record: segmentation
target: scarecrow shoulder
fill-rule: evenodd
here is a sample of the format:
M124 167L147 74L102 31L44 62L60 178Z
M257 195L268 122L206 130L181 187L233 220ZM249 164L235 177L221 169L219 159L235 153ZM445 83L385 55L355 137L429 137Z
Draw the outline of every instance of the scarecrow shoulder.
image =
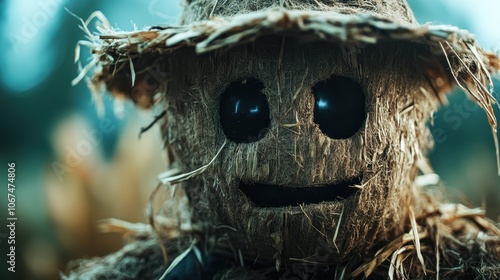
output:
M446 252L443 257L445 263L442 267L442 275L451 279L500 279L500 236L498 226L492 223L478 226L484 228L479 231L470 230L466 229L472 225L464 223L463 232L461 236L457 236L457 240L448 240L444 238L445 243L442 250ZM455 259L453 262L447 263L445 261ZM471 221L471 224L477 224L478 221ZM489 230L485 227L496 227ZM462 272L458 273L454 272L454 269Z
M138 239L134 240L118 251L113 254L100 258L86 259L70 263L69 268L71 271L69 275L62 275L62 279L159 279L167 266L164 262L159 244L154 238L149 239Z
M422 244L421 248L426 264L427 276L422 275L422 269L412 270L419 274L419 278L435 278L435 274L439 274L440 279L500 279L500 228L498 224L486 218L484 211L478 208L472 209L459 204L442 204L439 211L442 215L429 218L426 222L425 230L428 236L428 240L422 240Z

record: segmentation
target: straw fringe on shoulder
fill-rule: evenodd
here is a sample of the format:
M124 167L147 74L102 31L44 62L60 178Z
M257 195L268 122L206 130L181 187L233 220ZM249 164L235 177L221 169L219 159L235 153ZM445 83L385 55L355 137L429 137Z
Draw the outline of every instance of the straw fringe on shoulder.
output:
M485 217L484 209L470 209L460 204L443 204L438 207L430 206L414 218L415 224L411 231L386 242L381 248L371 254L371 258L363 259L353 258L345 266L331 267L341 279L357 279L361 277L369 279L381 277L391 279L472 279L480 275L488 275L489 279L500 279L500 228ZM119 251L103 258L81 261L72 265L73 269L69 275L63 275L63 279L79 279L83 277L94 278L100 276L108 277L137 275L137 277L154 278L165 277L166 273L173 270L183 256L193 248L194 243L185 251L180 253L174 261L170 260L167 266L163 261L160 244L165 242L171 252L177 242L173 237L177 238L186 234L179 232L158 242L151 227L143 224L132 224L112 219L101 225L109 232L127 232L134 235L134 240ZM262 274L252 269L251 265L225 270L228 275L238 272L236 278L221 274L213 279L268 279L266 273ZM237 263L241 262L238 252L233 248L218 247L218 253ZM421 193L421 198L433 206L434 199L427 194ZM164 232L173 232L170 224L165 225L160 221L158 227L170 229ZM268 273L274 271L274 265L270 261L269 270L259 269ZM245 256L244 259L255 260L256 256ZM145 262L138 259L148 257L151 262ZM423 262L416 260L421 253ZM423 187L419 186L419 191L423 191ZM281 266L280 270L287 269Z

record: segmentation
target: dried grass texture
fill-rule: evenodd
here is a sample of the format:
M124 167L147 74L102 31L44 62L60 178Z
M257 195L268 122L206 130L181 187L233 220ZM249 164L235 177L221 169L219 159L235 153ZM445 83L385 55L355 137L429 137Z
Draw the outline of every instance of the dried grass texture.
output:
M269 263L280 268L295 263L315 262L319 267L337 266L344 276L389 274L398 279L424 277L422 259L428 276L438 272L442 275L477 275L478 270L496 274L498 253L477 250L487 243L498 249L498 229L480 213L472 211L471 219L466 219L451 210L441 211L438 203L415 185L419 162L425 160L425 153L431 148L430 135L424 122L439 105L440 97L428 93L433 91L424 73L404 71L419 60L431 61L435 56L425 46L408 43L389 43L357 49L343 50L331 44L297 44L291 39L281 51L281 38L267 38L261 42L200 56L187 49L169 58L168 65L178 71L171 73L163 100L167 113L164 127L165 143L174 167L181 171L199 170L199 166L208 166L182 185L190 199L191 222L195 224L198 231L175 235L177 239L163 237L163 242L175 244L181 240L186 247L178 245L178 253L189 247L188 236L196 237L200 243L211 248L235 248L247 258ZM364 128L349 140L332 140L323 135L312 121L313 96L310 92L311 85L334 74L347 75L360 82L367 94L368 115ZM217 97L228 83L243 77L253 77L264 81L272 113L271 131L261 141L245 145L227 143L218 123ZM362 189L356 197L344 201L281 209L255 209L237 189L239 179L251 179L278 184L309 185L352 177L363 173ZM327 258L317 260L318 250L328 250ZM176 257L176 252L169 255L170 261ZM165 235L171 230L158 230ZM437 255L441 262L436 266ZM278 67L278 60L284 64Z
M357 14L362 14L387 19L393 22L416 25L416 21L411 10L405 1L354 1L332 0L270 0L248 1L200 0L186 0L183 13L181 19L181 24L192 24L190 23L209 20L215 17L225 18L234 16L236 14L248 14L266 9L279 9L306 11L319 11L329 13L344 14L348 15Z
M79 261L69 265L69 269L78 269L79 273L71 273L67 276L61 275L65 279L159 279L166 267L161 254L158 243L156 239L145 239L139 238L132 242L128 243L124 248L117 252L109 255L105 257Z
M370 15L340 14L344 9L326 12L269 10L177 27L154 27L147 31L117 32L106 25L92 42L94 74L91 82L94 89L104 87L116 95L129 97L144 108L158 101L166 110L163 128L166 151L174 169L185 174L188 180L179 184L189 199L189 219L196 231L189 231L175 239L163 238L181 251L191 248L191 239L211 249L227 248L233 254L281 269L296 263L314 263L323 269L329 267L345 277L381 275L401 279L448 277L498 276L500 239L497 225L473 210L441 205L415 184L420 167L433 143L426 122L441 103L446 103L445 94L457 85L463 88L487 113L493 133L496 129L490 76L500 69L500 60L496 55L482 50L468 33L449 26L418 26L410 19L411 24L398 24L378 17L358 6L351 6L352 12L365 12ZM359 82L366 93L367 117L363 128L350 139L333 140L325 136L313 121L314 101L310 86L333 75L347 76ZM226 140L218 120L218 102L220 94L230 82L249 77L263 81L271 112L271 126L265 137L257 142L241 145ZM257 208L237 189L241 179L280 185L301 186L330 183L362 175L362 180L357 196L341 201L281 208ZM184 17L187 22L208 17L198 12L192 18ZM166 77L153 86L149 82L151 76ZM217 3L211 13L224 16ZM176 177L165 176L164 182L177 182ZM296 1L282 1L290 5Z
M188 181L185 187L193 207L192 212L195 220L208 222L207 227L226 225L236 229L237 233L226 233L224 242L228 242L261 260L276 262L278 266L299 262L313 261L323 265L344 263L360 256L385 240L390 241L412 229L410 208L418 218L423 213L435 211L439 207L432 200L421 203L422 196L413 184L417 173L417 161L423 158L430 147L429 134L424 121L439 104L439 97L427 94L432 90L426 78L404 70L415 62L415 53L424 58L433 54L425 47L407 44L368 46L362 50L351 50L344 52L331 45L294 45L293 41L285 44L282 67L278 67L281 38L266 38L263 43L235 48L228 52L222 51L200 57L181 52L178 57L170 59L171 67L179 71L173 74L165 97L169 122L165 126L166 143L172 147L183 170L191 170L212 160L213 155L208 155L205 150L216 151L226 138L218 125L217 112L218 96L229 82L242 77L253 77L263 81L266 87L264 92L269 99L273 123L268 134L258 142L242 145L228 143L215 163L203 174ZM364 129L350 139L334 140L325 137L312 121L313 97L309 90L314 83L336 74L349 76L360 82L367 92L368 116ZM328 203L281 209L255 209L237 189L239 179L286 185L313 185L353 177L363 173L362 189L356 198L339 203ZM330 248L328 258L320 261L314 258L318 248ZM201 128L214 127L216 132ZM352 57L356 57L357 64L353 64ZM400 54L397 58L393 57L394 52Z

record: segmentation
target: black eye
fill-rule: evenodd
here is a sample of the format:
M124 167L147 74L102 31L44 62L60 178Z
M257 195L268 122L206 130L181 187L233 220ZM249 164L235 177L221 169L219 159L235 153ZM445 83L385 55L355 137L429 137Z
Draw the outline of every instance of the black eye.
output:
M322 81L313 86L312 90L315 99L314 116L314 122L319 125L320 130L329 137L335 139L345 139L354 135L361 127L365 118L365 95L360 85L350 78L338 76L334 76L326 80Z
M221 96L220 105L220 121L224 132L228 139L238 143L245 143L258 141L264 136L270 124L270 119L269 106L266 97L262 92L264 86L260 81L253 79L245 79L247 80L233 82L229 85Z

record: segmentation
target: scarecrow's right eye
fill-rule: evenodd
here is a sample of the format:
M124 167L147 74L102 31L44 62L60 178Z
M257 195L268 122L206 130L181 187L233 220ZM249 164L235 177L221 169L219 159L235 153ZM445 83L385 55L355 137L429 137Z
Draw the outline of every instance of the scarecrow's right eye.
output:
M264 85L258 80L250 78L233 82L226 88L221 97L220 102L220 122L223 130L227 138L237 143L246 143L258 141L265 135L270 124L270 114L269 107L266 96L262 92Z
M314 95L315 102L314 111L314 121L319 127L322 132L332 139L346 139L351 137L361 128L366 117L365 108L365 94L360 84L350 78L341 76L334 76L326 80L319 82L313 86L312 91Z

